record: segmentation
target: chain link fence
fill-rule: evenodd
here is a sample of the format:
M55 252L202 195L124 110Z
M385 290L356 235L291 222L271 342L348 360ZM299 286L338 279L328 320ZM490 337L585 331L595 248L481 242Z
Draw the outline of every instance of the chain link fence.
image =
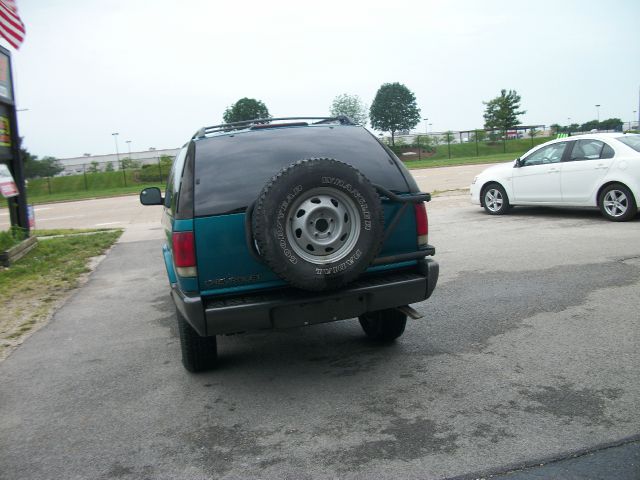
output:
M85 191L117 190L118 189L143 187L151 185L163 185L166 181L171 168L174 157L163 154L163 156L134 159L126 157L116 161L99 162L95 160L87 163L73 164L62 163L63 170L54 176L27 179L27 193L29 197L44 197L52 195Z
M395 136L395 146L391 142L390 136L384 139L392 150L404 161L436 159L449 159L475 157L503 154L513 154L518 155L539 144L550 140L555 134L544 125L532 125L506 130L473 130L434 132L399 135Z

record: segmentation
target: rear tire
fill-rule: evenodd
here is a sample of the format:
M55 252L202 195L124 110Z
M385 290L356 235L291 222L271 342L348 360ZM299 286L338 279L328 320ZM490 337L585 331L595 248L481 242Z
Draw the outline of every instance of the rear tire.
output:
M490 183L482 189L482 203L486 212L492 215L502 215L508 212L511 208L508 197L503 187L497 183Z
M360 324L367 336L373 340L381 342L391 342L401 336L404 332L407 319L407 315L395 309L388 309L368 313L359 317Z
M619 222L631 220L636 216L637 210L637 206L632 192L624 184L610 184L600 194L598 200L598 205L603 216L609 220Z
M207 337L200 336L186 320L178 310L176 312L182 355L182 362L186 370L195 373L212 369L217 364L217 340L215 336Z

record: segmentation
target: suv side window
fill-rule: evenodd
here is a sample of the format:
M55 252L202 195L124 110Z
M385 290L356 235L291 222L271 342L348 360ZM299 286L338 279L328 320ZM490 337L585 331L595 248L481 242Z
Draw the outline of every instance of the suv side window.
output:
M567 146L567 142L562 142L560 143L556 143L545 147L538 150L527 157L522 162L523 166L541 165L542 164L556 163L560 162Z
M178 154L175 159L168 178L165 196L165 207L169 209L172 216L174 216L176 211L179 195L180 187L180 183L184 166L187 150L186 145Z
M577 140L574 145L569 160L574 161L593 160L603 158L613 158L613 149L600 140Z

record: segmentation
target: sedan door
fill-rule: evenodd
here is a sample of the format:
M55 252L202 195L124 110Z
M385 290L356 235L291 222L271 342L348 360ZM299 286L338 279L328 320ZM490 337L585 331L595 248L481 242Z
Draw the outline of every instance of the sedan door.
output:
M613 163L614 150L603 141L592 139L577 140L574 144L570 154L566 158L562 165L561 179L562 199L563 203L574 204L584 204L590 199Z
M567 147L568 141L551 144L537 150L522 159L518 168L514 168L513 177L513 187L514 203L560 203L562 198L561 191L560 171L562 166L561 161Z

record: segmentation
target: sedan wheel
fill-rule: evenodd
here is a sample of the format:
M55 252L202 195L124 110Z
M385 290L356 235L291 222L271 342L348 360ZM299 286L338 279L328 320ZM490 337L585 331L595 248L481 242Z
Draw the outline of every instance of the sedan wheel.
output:
M635 217L637 209L633 195L627 187L621 184L614 184L605 188L601 193L599 199L599 206L602 213L607 219L614 221L626 221Z
M506 193L500 185L496 184L491 184L483 190L483 205L488 214L499 215L506 213L509 208L509 201Z

